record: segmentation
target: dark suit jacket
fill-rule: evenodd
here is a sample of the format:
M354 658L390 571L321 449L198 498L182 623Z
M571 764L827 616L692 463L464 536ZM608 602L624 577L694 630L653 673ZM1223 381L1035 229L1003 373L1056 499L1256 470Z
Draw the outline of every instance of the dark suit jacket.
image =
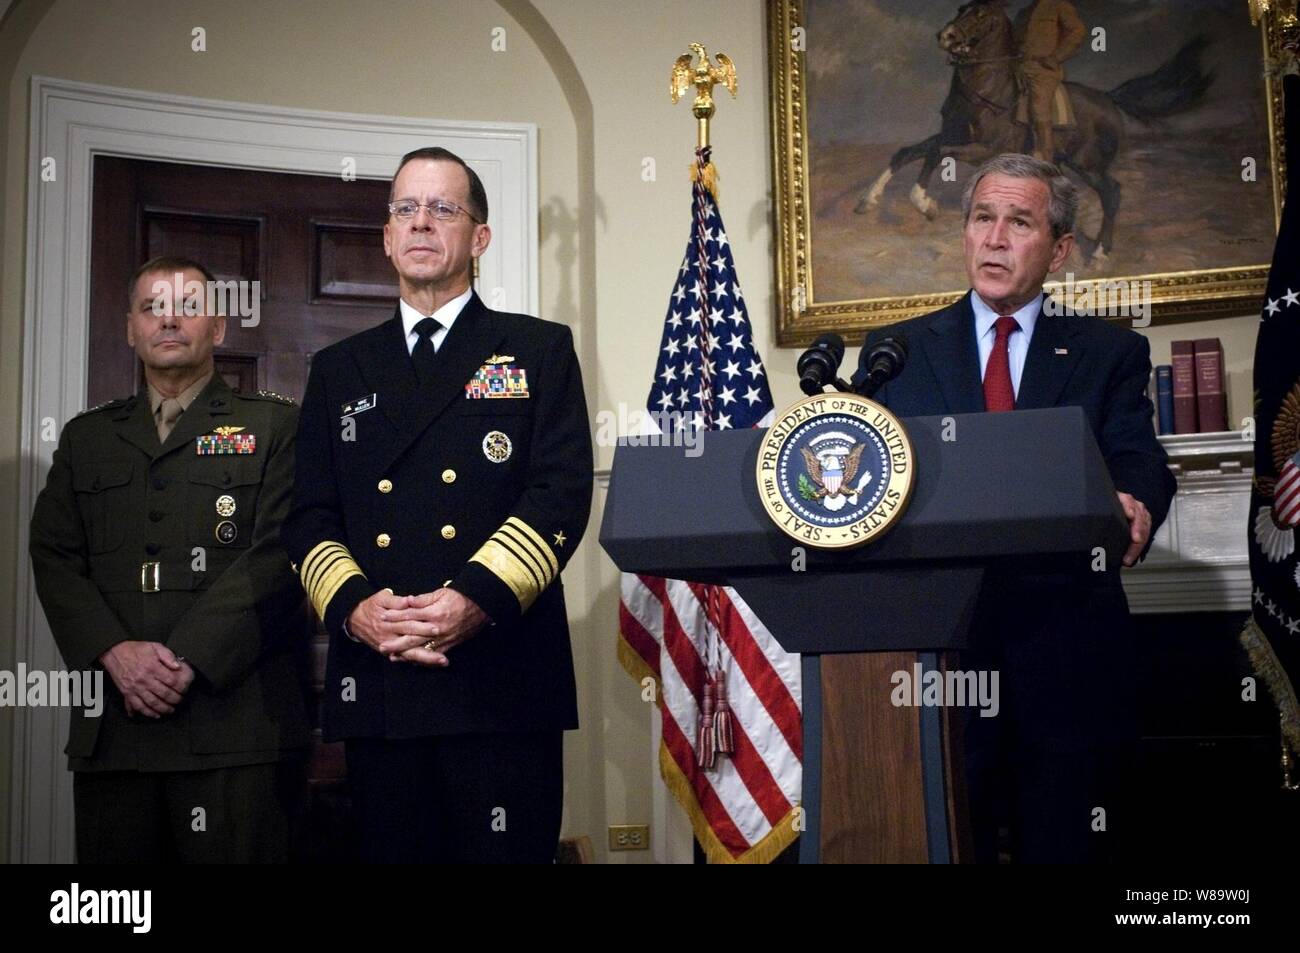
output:
M1164 522L1176 485L1167 467L1167 455L1155 437L1152 404L1146 394L1151 370L1148 341L1141 334L1097 318L1074 315L1049 316L1040 313L1027 355L1016 402L1016 410L1076 406L1084 409L1117 489L1139 498L1152 514L1153 530ZM874 398L902 416L915 416L983 412L984 396L970 295L972 291L950 307L867 334L859 364L865 362L872 345L885 336L905 336L909 353L903 372L879 391ZM853 379L855 385L866 377L866 369L860 366Z
M284 526L284 542L331 637L324 695L324 733L328 739L372 737L409 738L450 734L575 728L577 724L575 683L560 570L575 551L588 521L592 488L592 449L581 376L569 328L532 317L489 310L473 295L436 353L436 383L421 388L408 351L400 315L315 354L301 414L293 506ZM401 595L431 592L447 584L482 606L495 624L450 651L446 669L391 662L343 633L341 626L359 602L386 586ZM492 360L524 373L527 397L473 398L467 385Z
M146 391L84 412L64 426L45 488L38 498L32 520L30 549L39 597L64 660L72 671L98 668L98 656L125 639L161 642L191 663L197 676L175 713L157 720L125 716L123 699L105 673L106 710L99 719L73 713L67 750L73 770L188 770L276 760L307 745L309 738L303 684L311 627L301 591L278 537L291 493L296 412L291 400L268 394L235 394L217 373L179 419L166 442L160 444ZM195 440L221 426L237 427L256 438L252 454L199 455ZM158 562L158 591L141 592L144 562ZM230 522L235 534L217 538L216 527Z
M1004 706L1026 736L1051 748L1085 745L1133 732L1132 636L1118 566L1097 574L1082 559L1079 571L1045 572L1019 567L990 575L977 623L975 659L1000 669L1010 704ZM1153 534L1166 517L1176 486L1152 426L1153 406L1146 393L1151 370L1148 340L1133 331L1094 317L1040 314L1029 346L1016 403L1017 410L1079 405L1085 411L1116 488L1141 500L1152 514ZM905 336L909 353L902 373L874 397L901 417L983 412L984 399L970 293L947 308L867 334L854 384L866 378L865 362L873 343L885 336Z

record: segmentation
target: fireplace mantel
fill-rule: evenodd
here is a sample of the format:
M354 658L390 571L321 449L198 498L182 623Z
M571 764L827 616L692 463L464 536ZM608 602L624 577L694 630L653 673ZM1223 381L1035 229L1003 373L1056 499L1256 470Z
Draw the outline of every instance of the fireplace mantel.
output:
M1239 431L1163 436L1159 438L1169 456L1169 466L1179 485L1168 519L1159 530L1147 558L1137 567L1124 571L1124 584L1133 613L1248 611L1251 589L1247 543L1247 532L1253 465L1253 443Z

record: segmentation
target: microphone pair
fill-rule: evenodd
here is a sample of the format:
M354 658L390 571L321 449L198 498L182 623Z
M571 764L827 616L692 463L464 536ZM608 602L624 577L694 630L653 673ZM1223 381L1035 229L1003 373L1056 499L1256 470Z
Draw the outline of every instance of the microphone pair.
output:
M836 377L844 356L845 346L841 336L831 331L817 338L811 347L800 356L797 363L801 391L811 396L822 393L827 385L833 384L841 392L852 392L868 398L874 395L883 385L897 376L904 367L908 352L905 338L899 336L883 338L868 350L864 350L859 363L859 380L855 386Z

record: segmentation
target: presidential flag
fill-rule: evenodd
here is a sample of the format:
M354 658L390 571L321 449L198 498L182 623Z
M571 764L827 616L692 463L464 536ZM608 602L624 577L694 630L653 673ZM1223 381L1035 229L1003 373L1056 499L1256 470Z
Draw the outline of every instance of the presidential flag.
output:
M796 840L802 771L801 695L799 657L785 652L734 589L624 573L621 587L619 659L633 679L653 678L663 727L659 763L663 780L688 813L698 841L713 862L767 862ZM733 429L768 425L774 408L764 368L756 349L729 241L718 207L709 147L698 149L694 166L691 233L670 300L647 406L648 417L659 431Z
M1255 426L1255 471L1252 492L1249 545L1252 580L1252 616L1240 637L1258 674L1264 679L1280 712L1284 742L1300 755L1300 718L1294 680L1300 669L1300 564L1296 549L1296 534L1300 516L1300 162L1290 162L1287 173L1287 196L1269 277L1254 358ZM1290 156L1300 152L1300 78L1290 74L1284 78L1286 142Z

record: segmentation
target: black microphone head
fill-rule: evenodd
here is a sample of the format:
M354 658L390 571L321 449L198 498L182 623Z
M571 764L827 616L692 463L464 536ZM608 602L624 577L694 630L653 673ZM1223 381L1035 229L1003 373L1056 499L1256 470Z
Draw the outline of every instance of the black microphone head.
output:
M838 333L828 332L819 336L813 343L813 348L823 349L834 355L836 367L842 362L845 351L845 344L843 339Z
M900 370L906 361L908 354L906 339L901 335L882 339L874 346L870 354L870 359L873 363L877 358L885 357L891 360Z

